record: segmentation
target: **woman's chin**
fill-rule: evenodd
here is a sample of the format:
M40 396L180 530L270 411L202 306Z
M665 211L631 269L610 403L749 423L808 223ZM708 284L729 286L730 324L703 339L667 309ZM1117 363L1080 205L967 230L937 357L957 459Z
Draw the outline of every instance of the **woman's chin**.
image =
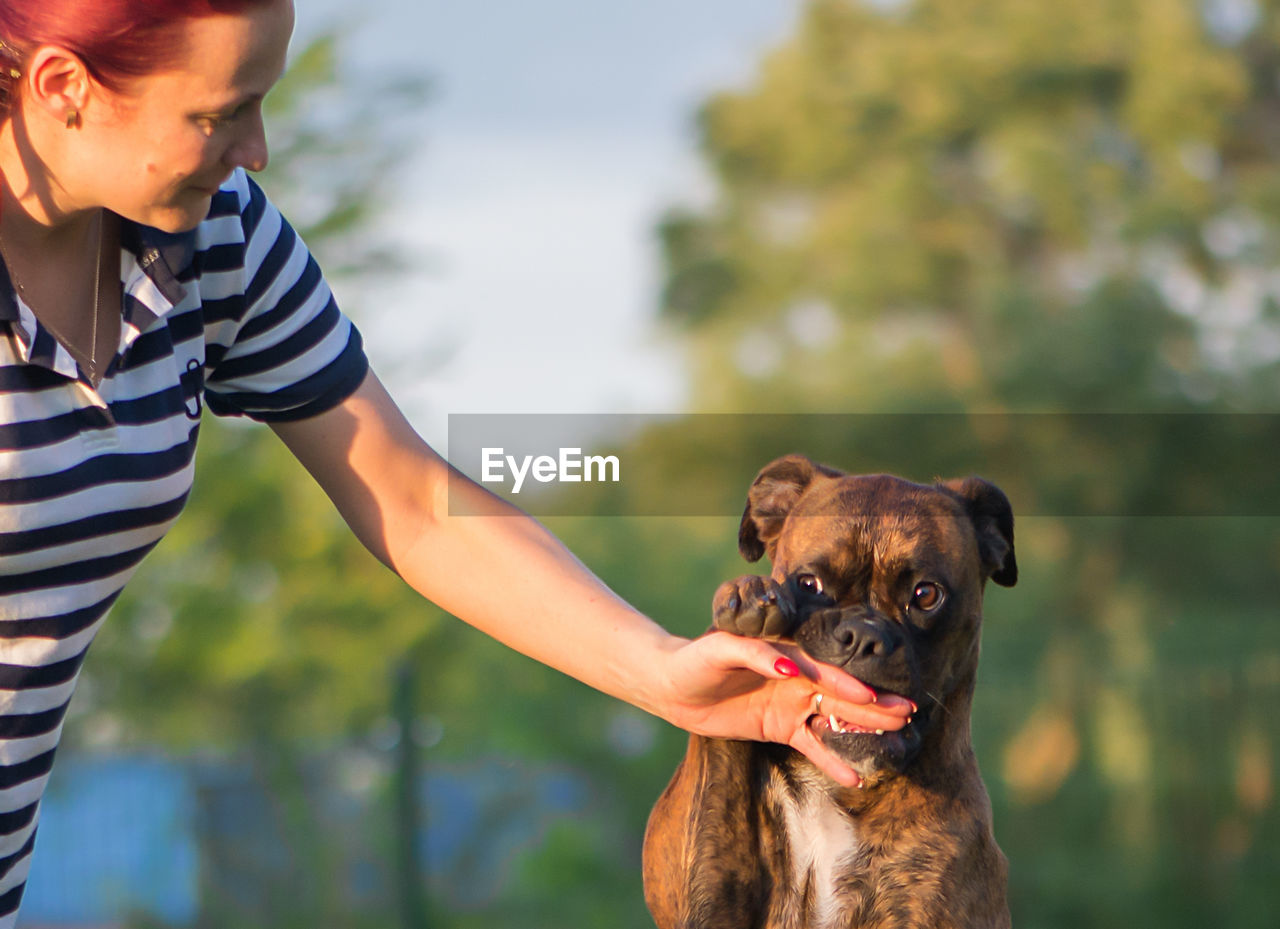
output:
M127 218L166 233L175 234L188 232L196 228L207 216L213 194L202 190L190 189L172 203L152 207L135 215L124 214Z

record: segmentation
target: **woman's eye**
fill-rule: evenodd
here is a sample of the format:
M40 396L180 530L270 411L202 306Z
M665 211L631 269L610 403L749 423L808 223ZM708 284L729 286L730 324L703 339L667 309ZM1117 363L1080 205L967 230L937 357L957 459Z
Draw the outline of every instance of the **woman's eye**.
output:
M233 123L241 111L238 109L232 113L212 114L207 114L197 117L197 121L202 128L207 132L211 132L215 130L223 128Z
M945 599L945 593L941 585L933 582L921 582L914 588L911 605L924 612L930 612L937 609Z
M823 587L821 579L815 575L811 574L801 574L796 577L797 587L802 591L807 593L818 594L822 593Z

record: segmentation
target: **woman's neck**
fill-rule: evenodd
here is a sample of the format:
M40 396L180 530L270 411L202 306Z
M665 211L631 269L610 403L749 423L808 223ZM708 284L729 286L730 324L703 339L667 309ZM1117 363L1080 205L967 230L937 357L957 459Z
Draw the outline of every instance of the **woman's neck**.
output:
M29 247L53 248L81 240L99 212L97 204L78 204L57 180L56 172L51 166L58 154L26 131L26 124L19 105L0 125L0 185L3 189L0 213L4 236Z

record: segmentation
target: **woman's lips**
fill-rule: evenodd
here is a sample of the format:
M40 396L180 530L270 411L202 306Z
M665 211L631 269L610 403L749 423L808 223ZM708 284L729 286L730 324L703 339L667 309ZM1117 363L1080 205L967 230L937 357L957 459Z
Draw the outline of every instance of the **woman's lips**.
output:
M190 185L190 188L207 196L211 196L217 193L226 181L227 177L212 184L205 184L195 183Z

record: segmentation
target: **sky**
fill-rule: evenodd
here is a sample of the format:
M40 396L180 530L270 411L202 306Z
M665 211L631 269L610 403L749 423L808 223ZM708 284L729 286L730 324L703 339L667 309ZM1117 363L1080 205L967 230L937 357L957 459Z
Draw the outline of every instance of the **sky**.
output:
M661 274L654 230L659 216L672 205L705 203L713 188L697 157L693 114L709 93L748 82L764 52L787 35L800 0L653 0L610 3L582 0L365 1L358 22L338 0L298 0L298 38L341 22L353 64L417 68L431 80L432 98L422 112L421 144L404 173L401 196L385 222L421 267L396 286L357 295L371 358L414 423L435 444L442 443L449 413L622 413L678 411L686 404L686 382L677 344L655 325Z

